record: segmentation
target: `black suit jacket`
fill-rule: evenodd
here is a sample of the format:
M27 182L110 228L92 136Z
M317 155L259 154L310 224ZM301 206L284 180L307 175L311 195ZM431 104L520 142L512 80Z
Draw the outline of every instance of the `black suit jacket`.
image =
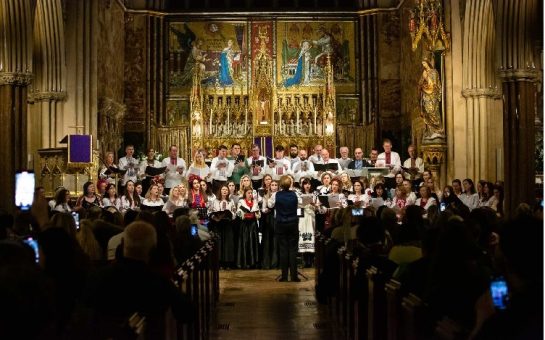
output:
M362 167L374 167L374 166L365 160L362 160ZM356 160L354 160L350 162L348 166L348 169L355 169Z

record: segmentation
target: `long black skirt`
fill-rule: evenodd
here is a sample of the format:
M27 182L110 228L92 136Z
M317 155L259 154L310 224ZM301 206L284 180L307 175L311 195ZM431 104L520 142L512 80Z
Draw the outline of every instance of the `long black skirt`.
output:
M275 236L275 225L274 212L270 212L262 215L261 219L260 227L262 235L262 243L261 241L262 255L261 259L262 261L262 269L274 269L278 268L278 247L277 240Z
M235 254L234 221L227 219L217 221L210 219L209 225L209 229L217 233L220 239L218 244L219 248L220 263L223 265L229 265L234 264L235 260Z
M253 220L241 220L239 228L239 237L237 259L237 265L239 268L246 269L255 267L258 261L258 239L257 224L255 219Z

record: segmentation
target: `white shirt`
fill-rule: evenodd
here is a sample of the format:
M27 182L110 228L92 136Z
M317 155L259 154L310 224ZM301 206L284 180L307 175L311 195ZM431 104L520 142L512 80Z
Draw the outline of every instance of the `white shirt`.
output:
M321 155L318 155L314 154L308 157L309 162L310 161L315 164L317 164L320 160L321 162L322 158Z
M218 157L214 157L210 167L210 171L212 175L212 180L223 181L227 181L230 176L231 178L234 168L234 162L230 162L226 157L221 159ZM222 164L226 165L223 167L217 167Z
M361 202L361 207L364 208L368 207L370 205L371 201L371 196L365 193L360 195L352 194L348 195L347 200L351 201L355 203L357 202Z
M119 197L117 198L112 202L109 198L105 197L102 199L104 208L106 208L112 206L119 210L120 210L121 206L121 200Z
M121 182L123 186L125 185L127 181L132 180L130 181L136 182L137 181L139 169L138 164L138 160L133 157L127 158L129 157L123 157L119 159L119 164L118 166L120 170L127 170L123 177Z
M418 168L418 174L413 178L416 179L420 179L422 174L424 171L424 163L422 159L422 158L417 157L415 160L415 167ZM411 158L409 158L403 162L403 167L407 168L411 168ZM412 179L409 177L411 177L409 173L408 172L404 172L404 177L409 180Z
M426 203L423 208L427 211L429 207L433 205L437 205L435 198L431 197L429 197ZM421 206L422 199L420 198L418 198L415 203L416 206Z
M250 168L250 172L251 180L257 181L262 179L265 173L265 168L268 166L266 158L264 156L260 156L255 160L258 161L263 161L263 166L259 171L251 166L254 159L252 155L246 159L246 163L249 168Z
M478 193L470 194L466 193L462 193L459 197L462 202L463 203L468 207L470 211L478 207L479 203L479 198Z
M278 159L275 158L274 160L276 164L275 166L271 167L267 164L266 163L265 170L265 174L267 174L271 175L273 180L278 180L284 175L289 174L293 174L290 161L286 158Z
M154 201L150 201L152 200L146 198L146 199L143 200L142 205L150 207L155 207L162 206L164 205L164 201L160 198Z
M294 163L292 169L294 176L294 178L296 182L300 182L301 178L305 177L309 178L313 177L317 174L316 173L314 169L314 165L311 161L307 160L301 161L299 160L298 162Z
M390 164L386 164L386 153L384 152L378 155L376 164L374 165L377 167L382 167L390 165L394 166L390 169L390 170L389 174L385 176L390 178L395 176L396 173L400 172L401 168L401 162L399 154L397 152L391 151L390 156Z
M169 189L178 185L181 183L187 170L186 163L183 159L178 157L176 160L176 164L171 164L171 159L172 158L168 157L162 160L162 166L167 166L167 171L165 174L165 188L169 188ZM182 169L182 173L181 174L177 171L178 167Z
M337 159L337 160L340 165L341 169L343 169L343 170L348 168L348 166L352 160L351 158L347 157L346 159L340 158Z

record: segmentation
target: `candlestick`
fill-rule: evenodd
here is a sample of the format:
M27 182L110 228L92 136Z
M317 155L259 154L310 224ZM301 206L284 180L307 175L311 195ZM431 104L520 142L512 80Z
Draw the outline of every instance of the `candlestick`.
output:
M244 134L248 133L247 132L247 127L248 113L248 109L246 105L245 110L245 117L244 130Z
M296 132L298 135L299 131L299 108L296 108Z
M212 129L213 115L213 111L211 107L210 110L210 115L209 130L209 135L212 135Z
M228 106L227 109L227 124L226 133L229 134L230 128L230 111Z
M316 123L317 117L317 108L315 105L314 110L314 133L317 134L317 121Z

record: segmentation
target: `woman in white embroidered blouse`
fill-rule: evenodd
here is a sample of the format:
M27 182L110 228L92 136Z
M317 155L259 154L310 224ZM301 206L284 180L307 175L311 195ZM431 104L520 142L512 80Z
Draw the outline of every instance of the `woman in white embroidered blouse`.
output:
M116 208L118 210L120 210L121 206L121 201L119 197L117 196L117 192L115 184L107 184L105 197L103 199L103 204L104 208L106 208L112 206Z
M437 205L437 204L436 200L432 197L431 196L431 190L426 186L424 185L419 188L420 198L417 199L415 205L419 206L423 208L427 211L429 207L433 205Z
M369 206L371 202L371 196L369 195L365 192L363 192L364 188L363 184L360 180L356 180L353 185L353 187L354 193L349 195L347 199L353 202L354 206L365 208Z
M462 184L464 189L463 193L459 196L460 200L470 209L470 211L478 207L479 201L479 197L477 193L476 192L474 184L472 180L468 178L463 180Z
M159 207L164 205L164 201L160 198L157 184L152 184L148 190L145 197L144 201L142 203L143 206L152 207Z

